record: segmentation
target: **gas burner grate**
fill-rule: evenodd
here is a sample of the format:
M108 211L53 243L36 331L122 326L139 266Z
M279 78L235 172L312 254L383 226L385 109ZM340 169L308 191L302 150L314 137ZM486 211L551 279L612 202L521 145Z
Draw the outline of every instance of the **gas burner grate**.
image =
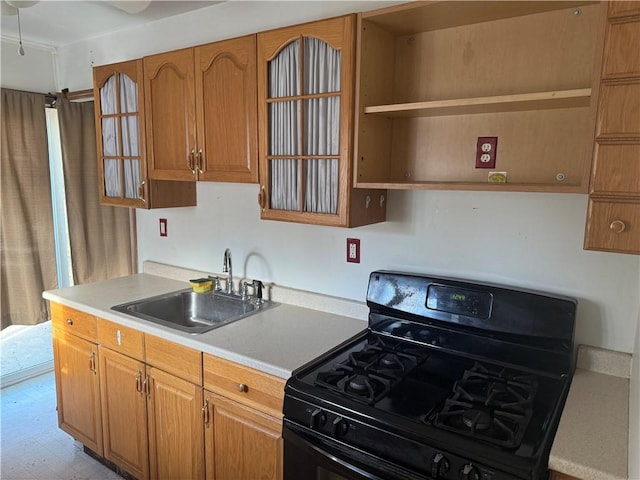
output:
M450 395L446 400L442 409L435 415L434 424L438 427L490 442L508 448L518 447L532 415L533 401L538 388L538 379L532 375L524 375L519 372L476 363L472 368L465 371L461 379L455 382Z
M335 368L326 372L319 372L316 377L315 384L344 394L352 398L369 404L373 404L389 392L392 384L390 379L372 374L359 373L353 369L340 365Z
M525 431L531 415L530 410L528 413L520 414L503 410L490 409L477 404L451 399L446 399L444 408L436 415L435 425L441 428L458 433L504 447L514 448L519 446Z
M315 384L346 395L351 398L370 404L374 403L383 397L425 359L427 355L419 349L402 342L377 338L365 344L361 350L349 353L345 359L333 365L330 370L319 372L316 377Z
M496 378L516 382L527 385L534 389L537 389L538 383L538 378L534 375L514 371L507 368L493 365L486 365L476 361L472 368L468 370L470 374L481 376L485 378Z

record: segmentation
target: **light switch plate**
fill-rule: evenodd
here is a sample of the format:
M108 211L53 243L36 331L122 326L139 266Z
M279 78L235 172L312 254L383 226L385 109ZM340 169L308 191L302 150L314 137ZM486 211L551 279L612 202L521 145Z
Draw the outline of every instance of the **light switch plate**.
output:
M159 221L159 226L160 236L162 237L166 237L167 235L167 219L163 218L160 218Z

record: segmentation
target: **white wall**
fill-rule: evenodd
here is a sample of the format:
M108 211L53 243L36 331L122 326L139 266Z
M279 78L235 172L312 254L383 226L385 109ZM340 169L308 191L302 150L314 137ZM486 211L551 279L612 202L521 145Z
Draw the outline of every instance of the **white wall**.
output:
M57 84L54 72L54 64L55 50L51 47L42 46L34 44L23 43L25 55L21 57L18 53L18 42L10 39L2 38L0 56L0 85L5 88L41 93L57 92Z
M583 195L469 192L389 192L388 222L354 229L323 227L259 220L258 186L199 182L197 207L143 211L138 210L139 260L153 260L220 273L224 248L230 247L233 253L235 274L274 282L281 285L359 300L364 300L369 273L374 269L387 268L425 272L481 280L570 295L579 300L576 338L578 342L631 353L640 294L639 279L640 259L636 256L585 251L582 247L587 197ZM347 237L361 238L361 264L345 262ZM159 238L159 217L168 219L168 237Z
M633 480L640 480L640 312L639 310L635 338L635 345L633 355L630 385L629 445L629 478Z

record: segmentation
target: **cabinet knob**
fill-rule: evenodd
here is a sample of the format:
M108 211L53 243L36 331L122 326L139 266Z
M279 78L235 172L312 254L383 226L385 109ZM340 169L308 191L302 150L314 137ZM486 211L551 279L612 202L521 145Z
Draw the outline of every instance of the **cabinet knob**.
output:
M615 233L621 233L625 231L626 229L626 225L623 221L619 220L615 220L609 225L610 230L614 232Z
M71 319L67 319L66 321L67 325L72 326L73 324L73 320Z
M244 393L248 391L248 386L246 384L242 384L242 383L238 385L238 391Z

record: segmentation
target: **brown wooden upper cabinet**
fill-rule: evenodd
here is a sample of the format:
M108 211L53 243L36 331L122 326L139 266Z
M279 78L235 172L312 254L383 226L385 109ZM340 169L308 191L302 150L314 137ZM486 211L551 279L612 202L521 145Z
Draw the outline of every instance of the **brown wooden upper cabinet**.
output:
M615 1L609 3L609 18L607 22L598 114L584 247L593 250L640 254L640 56L637 49L640 44L640 1Z
M144 128L144 95L139 87L142 81L142 62L137 60L97 67L93 69L96 125L98 132L96 138L98 154L98 169L101 180L100 187L100 203L113 203L135 207L144 207L148 197L145 155Z
M160 208L184 206L196 205L195 186L171 181L150 181L148 177L147 162L145 147L145 119L144 94L142 86L143 72L142 59L95 67L93 71L94 79L95 119L100 195L100 203L115 206L146 208Z
M252 35L196 47L144 57L145 101L147 113L147 142L150 168L149 175L151 179L192 181L201 180L254 183L258 182L256 79L255 67L256 37Z
M262 218L267 219L336 226L357 226L384 221L386 212L385 191L355 190L352 185L353 121L355 51L355 14L336 18L283 28L258 34L258 116L260 128L260 187L259 200Z
M567 192L587 192L595 121L598 68L601 56L604 9L600 2L443 1L439 2L412 2L363 13L359 27L360 45L356 115L356 185L365 188ZM498 137L495 165L477 163L478 137ZM489 172L506 172L506 183L489 183Z

